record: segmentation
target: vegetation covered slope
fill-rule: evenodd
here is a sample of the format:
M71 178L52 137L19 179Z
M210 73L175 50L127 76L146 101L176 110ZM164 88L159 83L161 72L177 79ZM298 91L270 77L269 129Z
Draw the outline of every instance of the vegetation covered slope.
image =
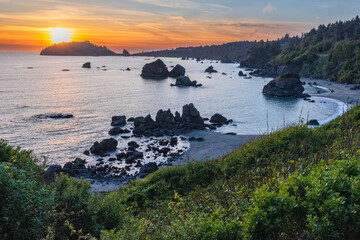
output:
M203 58L219 60L226 62L234 61L241 62L241 67L264 69L269 76L276 75L280 75L287 72L292 72L297 73L305 77L328 79L342 83L360 83L360 19L358 16L353 19L348 21L340 21L326 25L321 25L316 29L311 29L309 33L304 33L301 37L295 36L290 38L288 34L283 38L272 41L236 42L219 45L181 48L151 52L142 53L136 54L143 56L172 57L180 57Z
M270 72L278 74L282 74L284 70L298 73L305 77L324 78L343 83L360 83L360 18L357 17L349 21L339 21L332 24L324 25L320 25L317 29L313 29L301 37L301 40L295 43L289 43L283 46L279 54L273 54L273 50L266 48L266 45L258 44L249 50L247 59L242 64L243 66L250 67L266 68ZM273 55L270 59L266 56ZM273 45L277 42L272 42Z
M205 162L195 162L183 166L161 169L142 180L134 181L115 192L104 194L92 195L88 192L89 184L64 176L59 176L51 186L43 186L41 179L41 168L36 165L30 153L8 146L5 141L0 143L0 209L1 213L0 226L0 239L38 239L42 237L61 239L97 238L104 239L309 239L358 239L360 235L359 221L360 215L360 106L358 106L323 127L311 129L303 125L294 126L271 134L244 146L223 158Z

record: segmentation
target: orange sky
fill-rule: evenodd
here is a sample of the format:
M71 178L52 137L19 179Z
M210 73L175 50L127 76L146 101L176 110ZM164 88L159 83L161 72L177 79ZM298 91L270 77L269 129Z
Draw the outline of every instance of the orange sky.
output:
M52 45L51 28L67 28L72 29L72 41L81 41L88 40L96 44L105 45L115 51L121 51L124 47L132 52L142 50L172 48L183 46L190 46L218 44L226 42L247 40L274 39L282 36L286 33L293 35L308 31L311 26L317 26L315 19L319 21L320 17L314 16L311 20L284 18L281 14L281 8L264 2L247 9L236 1L228 0L226 5L217 4L215 0L203 1L181 0L174 1L168 0L124 0L120 1L110 0L97 1L93 0L34 0L28 1L0 0L0 51L40 51L43 47Z
M89 40L94 43L107 46L112 49L120 51L120 49L125 48L134 51L138 51L150 49L175 48L180 46L217 44L226 42L248 40L273 39L277 38L282 35L283 29L290 27L284 24L274 24L274 31L265 31L258 33L257 27L247 27L244 29L236 29L231 22L222 24L221 26L216 23L202 23L176 19L167 19L168 21L164 23L141 23L134 25L128 25L120 23L115 23L110 29L103 23L94 23L89 26L85 26L79 21L60 24L56 24L56 20L51 23L37 23L45 26L10 26L2 27L0 31L0 50L40 51L44 46L52 45L51 28L57 27L66 28L71 28L72 37L71 41L80 41ZM32 18L31 16L27 16L23 19Z

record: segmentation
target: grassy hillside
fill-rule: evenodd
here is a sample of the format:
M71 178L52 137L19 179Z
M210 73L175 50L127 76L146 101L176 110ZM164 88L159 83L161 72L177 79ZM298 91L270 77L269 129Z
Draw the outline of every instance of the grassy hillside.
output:
M87 192L90 184L60 175L52 186L44 186L40 178L41 170L30 153L13 148L4 142L0 143L0 209L2 218L0 220L0 239L9 239L19 238L33 239L44 237L62 239L89 239L93 237L104 239L299 239L356 239L360 237L359 219L360 215L360 106L357 106L344 115L321 127L310 129L303 125L290 127L259 139L235 151L223 158L205 162L196 162L181 166L162 169L141 180L133 182L114 192L94 196Z

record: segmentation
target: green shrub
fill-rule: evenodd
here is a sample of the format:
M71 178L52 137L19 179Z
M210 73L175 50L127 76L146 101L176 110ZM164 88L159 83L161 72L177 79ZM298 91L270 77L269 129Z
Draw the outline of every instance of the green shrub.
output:
M37 181L42 181L43 177L43 172L45 164L34 157L31 151L21 150L19 146L16 148L8 145L6 141L0 139L0 162L4 162L9 163L14 167L24 170L24 174L25 174L30 178L36 178Z
M355 62L352 60L347 60L343 65L340 71L338 72L337 77L339 82L342 83L354 83L359 78L357 68L356 70Z
M358 239L360 236L360 223L358 220L360 217L360 190L359 185L360 175L359 158L355 159L338 161L328 167L326 163L314 168L309 175L304 175L297 172L292 175L275 190L271 190L266 187L259 189L255 194L253 203L245 217L245 239L258 239L267 238L271 239L290 238L329 239Z
M205 187L212 184L217 178L221 177L220 167L216 160L211 161L189 163L183 166L167 168L161 169L141 180L135 181L124 187L119 190L118 194L124 199L126 204L135 204L140 207L147 204L148 201L169 199L174 193L176 191L181 194L185 194L197 188L198 186Z
M333 44L329 41L326 40L322 41L318 43L314 46L313 45L312 50L316 52L317 53L322 54L320 53L325 53L329 50L331 49L332 45Z
M75 231L81 231L82 233L99 234L100 230L98 225L96 222L96 214L95 210L91 205L93 196L90 191L90 183L83 180L77 180L74 178L62 174L56 177L55 181L51 186L54 192L55 206L56 213L54 220L55 235L57 239L67 239L71 233L69 226L69 224L73 227Z
M115 229L121 226L124 222L124 217L125 207L120 203L119 198L116 193L111 193L104 195L97 195L92 198L89 208L96 213L96 224L98 225L98 229ZM98 236L99 232L96 232L96 236Z
M52 208L54 199L53 194L48 188L43 185L42 176L43 167L36 165L37 160L33 158L31 152L20 150L20 148L14 148L10 146L4 141L0 141L0 219L0 239L39 239L46 236L48 232L48 227L50 227L49 221L53 214Z

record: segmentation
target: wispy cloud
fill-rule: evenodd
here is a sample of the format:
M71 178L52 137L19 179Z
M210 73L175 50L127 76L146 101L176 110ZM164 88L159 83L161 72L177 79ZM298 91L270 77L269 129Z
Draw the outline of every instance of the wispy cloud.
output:
M275 11L276 9L276 7L272 6L274 5L268 4L263 10L264 13L271 13Z
M186 19L184 17L180 16L171 16L167 18L170 18L168 19L175 20L179 20L183 21Z

